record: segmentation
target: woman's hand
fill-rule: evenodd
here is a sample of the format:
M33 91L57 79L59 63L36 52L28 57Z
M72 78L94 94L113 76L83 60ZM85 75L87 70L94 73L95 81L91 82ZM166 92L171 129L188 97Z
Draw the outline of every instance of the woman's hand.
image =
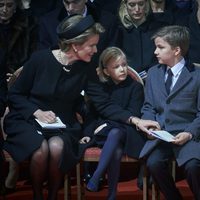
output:
M91 138L87 136L83 137L79 142L81 144L85 144L89 142L90 142Z
M136 117L132 117L131 122L132 124L136 125L137 128L146 133L149 134L149 129L158 130L160 130L161 129L159 123L155 121L150 120L146 120L140 119Z
M50 111L43 111L39 109L37 110L32 114L40 121L46 123L52 123L56 122L56 116L54 112Z

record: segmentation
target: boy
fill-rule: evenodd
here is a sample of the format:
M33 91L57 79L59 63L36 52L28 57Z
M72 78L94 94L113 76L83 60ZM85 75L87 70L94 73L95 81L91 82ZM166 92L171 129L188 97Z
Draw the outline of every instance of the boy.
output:
M164 142L158 139L147 141L139 157L147 157L146 164L154 180L158 185L165 198L168 200L178 200L182 199L180 192L176 189L175 183L168 169L167 162L170 158L175 157L179 166L182 166L185 172L186 178L196 200L200 200L200 125L200 69L191 64L184 58L187 53L189 46L189 34L186 27L176 26L167 26L159 30L152 38L154 40L156 48L154 52L158 60L159 64L149 70L145 90L145 101L142 110L142 118L157 121L160 125L161 129L168 131L175 136L175 141L171 143Z

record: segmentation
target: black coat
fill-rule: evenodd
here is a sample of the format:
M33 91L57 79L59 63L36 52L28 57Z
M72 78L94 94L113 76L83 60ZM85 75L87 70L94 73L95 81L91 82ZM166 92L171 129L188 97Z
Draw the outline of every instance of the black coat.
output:
M84 136L89 136L93 139L90 145L94 145L95 143L99 144L98 139L99 137L106 141L106 137L110 129L115 128L122 128L122 130L125 130L126 138L124 149L124 153L133 158L138 158L140 152L143 147L146 140L143 134L136 130L135 126L127 125L129 124L113 121L108 119L102 116L96 111L93 117L87 117L90 119L86 123L84 131ZM143 90L143 86L139 83L135 81L129 77L124 81L117 85L111 81L102 85L106 93L110 95L110 100L118 105L122 108L131 112L133 116L141 117L141 113L140 111L143 104L144 97ZM100 135L98 132L98 136L94 137L94 131L96 128L105 123L109 125L107 127L100 131ZM99 143L102 144L102 141Z
M7 137L4 147L12 156L15 161L19 162L29 157L35 150L39 148L44 138L43 135L37 133L38 129L43 132L37 124L34 119L33 113L38 109L45 110L43 111L52 110L68 126L63 131L62 137L65 145L61 162L61 170L66 171L72 167L79 159L78 145L77 144L81 136L81 127L76 117L77 106L80 98L80 93L85 86L87 74L87 64L83 62L76 62L72 67L71 71L67 73L62 69L62 65L57 61L50 50L44 50L33 54L32 58L26 63L20 75L8 93L9 107L10 111L4 121L4 126Z

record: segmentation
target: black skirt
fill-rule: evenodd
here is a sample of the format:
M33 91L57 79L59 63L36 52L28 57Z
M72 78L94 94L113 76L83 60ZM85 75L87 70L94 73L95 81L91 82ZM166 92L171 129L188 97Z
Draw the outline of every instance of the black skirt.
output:
M126 134L126 129L124 125L119 123L120 122L115 122L110 120L106 120L104 121L100 121L102 122L95 127L98 127L103 124L106 124L106 126L100 130L100 131L95 134L94 133L94 138L95 142L98 147L102 147L104 144L110 131L115 128L119 129Z

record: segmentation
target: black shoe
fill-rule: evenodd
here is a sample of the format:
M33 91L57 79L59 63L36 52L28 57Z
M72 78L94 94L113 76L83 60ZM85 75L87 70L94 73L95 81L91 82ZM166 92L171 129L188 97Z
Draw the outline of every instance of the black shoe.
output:
M99 190L102 190L104 185L107 184L105 182L105 178L101 177L99 180Z
M86 174L83 180L85 182L86 186L91 178L91 175L90 174Z

